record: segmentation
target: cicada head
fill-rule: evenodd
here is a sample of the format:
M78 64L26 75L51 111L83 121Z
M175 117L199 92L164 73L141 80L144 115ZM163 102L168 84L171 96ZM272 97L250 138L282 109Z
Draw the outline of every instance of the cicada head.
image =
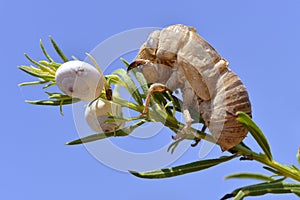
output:
M145 59L151 61L152 63L156 63L157 61L156 52L157 52L159 40L160 30L156 30L156 31L151 32L146 41L142 46L136 58L137 59Z

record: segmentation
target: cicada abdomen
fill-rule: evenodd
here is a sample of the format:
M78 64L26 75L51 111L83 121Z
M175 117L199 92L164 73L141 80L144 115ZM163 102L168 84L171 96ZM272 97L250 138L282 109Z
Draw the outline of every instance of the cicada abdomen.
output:
M205 122L209 129L212 134L217 141L223 151L227 150L233 147L238 144L247 136L248 130L240 123L236 119L235 113L238 111L242 111L246 113L250 116L252 115L251 109L251 105L249 99L248 93L245 87L242 83L240 79L235 73L228 69L221 74L218 79L216 84L215 93L212 97L211 101L203 102L203 105L208 104L212 108L210 109L202 110L202 106L200 103L200 112L201 112Z

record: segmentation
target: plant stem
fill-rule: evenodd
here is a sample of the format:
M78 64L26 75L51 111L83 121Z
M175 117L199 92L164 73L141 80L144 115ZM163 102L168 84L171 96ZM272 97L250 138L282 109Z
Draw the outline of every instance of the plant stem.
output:
M283 175L283 176L291 178L300 182L300 172L288 166L283 165L273 160L269 160L265 154L258 153L254 152L249 149L246 148L239 144L240 145L235 146L233 149L238 151L238 154L245 156L247 156L251 155L253 159L254 160L261 163L266 165L274 169L275 169Z
M253 152L253 151L239 144L239 145L235 146L232 150L236 151L238 155L245 156L250 156L256 161L275 169L283 175L283 176L288 177L300 182L300 172L288 166L283 165L273 160L269 160L265 154ZM149 110L148 116L145 116L149 121L153 120L162 123L176 133L182 129L185 125L176 120L173 116L171 116L164 111L160 106L156 104L157 105L153 105L154 110ZM196 134L199 139L203 139L212 143L217 144L217 141L210 135L204 132L198 130L191 127L190 130L191 134L186 135L185 139L194 140ZM144 107L129 102L123 99L119 98L114 98L114 101L124 107L129 108L141 113Z

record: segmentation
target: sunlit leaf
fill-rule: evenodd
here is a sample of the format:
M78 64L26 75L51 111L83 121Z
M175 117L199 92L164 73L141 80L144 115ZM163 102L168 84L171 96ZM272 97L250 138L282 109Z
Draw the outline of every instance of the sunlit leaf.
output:
M125 86L124 83L118 75L110 74L111 75L107 75L105 76L109 85L113 84L118 85Z
M167 150L168 153L170 150L171 154L173 154L176 148L179 144L179 143L185 139L186 138L181 138L177 140L170 144Z
M54 61L49 63L48 61L42 60L40 61L39 62L39 63L48 67L54 71L55 71L62 65L59 63L55 63Z
M54 61L47 52L42 42L42 39L40 39L40 48L41 48L43 53L49 61L50 62L54 62Z
M57 44L51 36L50 35L50 39L53 46L55 50L60 57L64 62L68 62L69 60L68 59L64 54Z
M31 82L26 82L18 84L18 86L25 86L36 85L48 83L50 81L35 81Z
M264 152L269 160L271 161L272 160L272 156L269 144L265 136L260 129L246 113L238 111L237 114L238 116L237 121L244 125L252 135Z
M45 66L29 57L27 54L24 54L27 59L38 67L44 72L51 74L51 75L55 75L55 72L51 69L46 66Z
M94 134L86 137L82 138L69 142L66 143L66 145L76 145L91 142L103 139L110 137L115 137L126 136L128 135L138 127L145 123L146 121L144 120L142 120L130 126L126 127L122 129L117 130L113 132L101 133Z
M300 173L300 169L294 165L291 165L291 166L294 170L298 171L299 175Z
M229 175L225 177L225 180L234 178L247 179L252 179L261 180L268 181L272 181L275 179L269 176L264 175L264 174L249 173L243 172L245 173L237 173Z
M257 196L264 195L269 193L276 194L293 193L297 193L300 189L300 184L281 182L263 182L265 183L251 185L239 188L235 190L231 193L226 195L220 200L224 200L229 198L234 197L234 200L242 200L244 197L249 196Z
M141 178L154 179L165 178L172 177L185 174L202 170L206 169L230 160L236 157L236 155L232 155L234 156L223 156L219 158L215 159L210 159L198 161L175 167L157 170L151 171L142 172L128 171L132 174L136 176Z
M134 70L130 71L134 74L140 85L145 95L145 99L148 93L149 87L148 89L148 84L142 73L138 71ZM154 103L155 102L160 105L166 105L167 103L164 93L167 93L165 92L156 92L158 93L153 93L150 100L150 105L153 105ZM165 111L166 110L168 114L172 114L172 110L171 112L170 107L165 107ZM156 108L158 108L157 106ZM155 106L154 107L155 109Z
M291 192L293 192L296 196L300 197L300 189L292 189Z
M126 88L130 94L139 105L143 105L142 97L136 86L133 81L127 74L127 72L123 69L118 69L113 72L113 74L117 74L120 75L121 78L123 78L125 85L126 83Z
M56 85L56 83L51 83L46 85L42 88L45 89Z
M148 94L148 85L146 80L141 72L137 72L135 73L134 73L136 78L141 86L142 90L143 90L144 94Z
M273 173L278 175L282 175L283 174L278 171L274 169L267 166L263 166L263 168Z
M30 103L28 104L41 105L54 106L58 106L70 104L75 103L80 101L80 99L74 98L69 98L71 99L59 100L50 100L52 99L46 100L33 100L35 101L29 100L25 100L25 102Z
M129 67L130 63L125 60L124 58L120 58L120 59L124 64L126 67Z
M19 66L18 68L23 71L32 76L33 76L44 79L44 80L51 81L55 81L55 76L45 72L43 72L40 70L36 68L27 66Z

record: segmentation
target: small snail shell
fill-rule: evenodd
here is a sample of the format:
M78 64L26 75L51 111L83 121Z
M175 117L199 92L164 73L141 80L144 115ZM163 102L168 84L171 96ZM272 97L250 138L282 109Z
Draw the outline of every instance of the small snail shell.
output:
M123 121L117 119L107 118L110 116L122 117L122 110L121 106L111 101L106 100L102 99L98 99L96 100L86 107L85 114L85 118L90 128L99 133L102 132L111 132L115 130L123 128L125 124ZM112 120L114 121L107 122L105 123L106 120Z
M67 95L87 101L93 100L98 97L101 93L103 86L103 78L100 74L95 67L85 62L79 61L69 61L63 64L57 69L55 77L57 86Z

